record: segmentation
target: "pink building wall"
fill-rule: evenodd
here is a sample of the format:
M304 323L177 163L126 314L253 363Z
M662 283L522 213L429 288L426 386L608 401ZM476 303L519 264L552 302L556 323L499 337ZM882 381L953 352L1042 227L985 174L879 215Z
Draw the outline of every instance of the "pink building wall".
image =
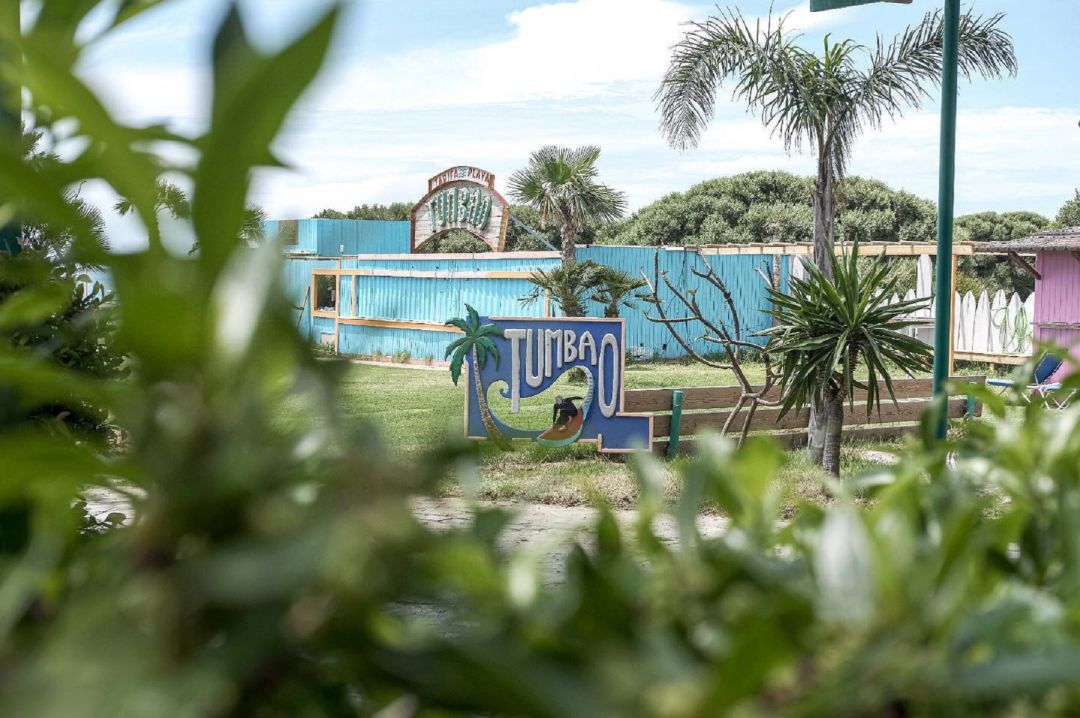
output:
M1038 252L1036 259L1036 269L1043 278L1035 283L1034 336L1035 340L1052 341L1069 348L1074 359L1074 368L1080 367L1080 328L1062 328L1042 327L1044 323L1061 322L1080 323L1080 261L1067 251Z

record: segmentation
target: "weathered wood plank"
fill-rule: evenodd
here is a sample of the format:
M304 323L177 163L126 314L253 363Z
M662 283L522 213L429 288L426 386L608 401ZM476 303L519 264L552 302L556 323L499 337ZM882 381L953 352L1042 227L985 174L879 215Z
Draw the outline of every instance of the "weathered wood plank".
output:
M878 411L873 411L868 417L863 406L857 405L853 408L844 407L844 426L855 426L915 422L919 420L923 412L930 404L929 400L910 400L895 404L883 403ZM805 412L798 414L791 412L780 419L778 408L758 409L750 425L751 431L763 430L776 431L806 428L808 420ZM691 436L704 430L720 431L730 415L730 411L695 412L682 414L681 435ZM948 401L947 414L949 418L962 418L967 412L967 398L955 398ZM670 416L657 414L653 421L653 437L667 436L670 430ZM745 415L745 409L731 426L731 433L741 431Z
M742 393L741 387L736 386L682 387L684 411L704 409L732 409ZM657 412L670 411L673 388L627 390L624 394L626 412ZM932 393L932 379L895 379L893 385L897 399L929 398ZM949 381L958 382L985 383L985 376L954 377ZM779 399L781 393L779 387L774 387L765 398L772 400ZM855 402L866 401L866 391L858 388L855 392ZM879 381L883 405L889 401L885 384ZM962 391L951 395L956 396L963 395Z
M917 434L919 428L918 423L898 426L877 426L855 427L845 429L843 437L845 442L853 440L866 441L880 441L896 439L904 436ZM791 450L805 447L806 437L805 432L785 432L781 433L767 434L785 449ZM692 454L697 452L698 443L695 439L680 440L678 454ZM653 442L652 448L655 453L666 454L668 445L666 440L661 439Z

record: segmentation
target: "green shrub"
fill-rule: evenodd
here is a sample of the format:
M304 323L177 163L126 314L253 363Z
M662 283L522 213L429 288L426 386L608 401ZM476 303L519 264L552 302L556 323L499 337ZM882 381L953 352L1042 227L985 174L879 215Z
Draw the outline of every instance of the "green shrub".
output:
M676 464L683 484L678 505L664 505L665 472L647 457L637 459L641 510L625 525L604 509L553 582L544 561L501 549L509 512L482 507L462 527L431 533L410 512L410 498L431 491L451 464L466 471L467 454L447 448L406 464L377 444L369 428L340 420L334 396L337 363L315 361L280 287L280 248L245 249L238 238L251 169L272 159L268 150L288 111L321 64L335 26L336 8L272 55L251 48L237 14L225 17L215 40L212 126L194 147L192 220L202 251L195 258L166 253L155 221L153 188L159 172L181 169L145 152L164 132L121 125L104 114L72 70L84 52L75 29L94 5L45 0L21 40L35 116L77 127L87 150L58 167L30 167L12 142L0 142L2 205L72 224L74 241L90 252L90 232L62 198L71 181L98 177L123 190L147 225L151 246L144 254L98 257L114 276L119 340L131 355L130 377L74 372L42 353L0 342L0 377L25 410L57 404L102 406L129 435L123 452L86 439L86 431L25 422L0 424L0 510L28 507L27 540L15 553L0 555L0 691L5 715L38 716L569 716L1069 716L1080 712L1080 562L1076 561L1080 499L1080 404L1059 412L1031 404L1013 418L1000 396L983 394L992 421L974 422L954 444L918 443L903 451L903 461L850 485L830 484L832 503L807 506L783 524L773 479L785 456L767 441L752 441L739 453L723 442L707 442L700 460ZM66 293L50 293L50 276L4 263L32 302L5 296L0 304L4 326L25 326L63 311ZM72 507L93 486L129 492L137 520L121 527L115 515L86 528ZM723 509L731 525L721 536L703 537L695 520L705 502ZM303 402L312 421L272 422L275 407L288 399ZM677 543L657 531L668 511ZM144 6L124 5L119 27ZM0 24L0 39L11 41L12 27Z

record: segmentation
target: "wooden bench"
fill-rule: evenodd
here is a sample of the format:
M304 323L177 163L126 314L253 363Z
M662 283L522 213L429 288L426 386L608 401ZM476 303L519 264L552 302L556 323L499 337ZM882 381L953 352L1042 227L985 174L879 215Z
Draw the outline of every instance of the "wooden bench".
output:
M668 455L671 444L679 453L694 449L694 436L706 430L720 432L742 394L741 386L642 389L625 390L624 412L653 412L653 450ZM920 416L930 404L932 393L932 379L898 379L893 381L896 403L892 402L884 385L880 385L881 406L868 415L865 408L866 390L856 389L854 407L844 406L844 438L877 440L897 437L918 432ZM759 406L750 426L751 435L770 434L788 449L805 445L808 416L806 411L796 414L793 410L780 419L778 406ZM981 416L982 406L971 396L966 386L985 384L985 375L950 378L952 388L947 403L947 415L950 419ZM729 435L739 435L747 410L745 406L729 427ZM776 386L765 398L779 400L781 390ZM677 436L672 436L672 424L678 425Z

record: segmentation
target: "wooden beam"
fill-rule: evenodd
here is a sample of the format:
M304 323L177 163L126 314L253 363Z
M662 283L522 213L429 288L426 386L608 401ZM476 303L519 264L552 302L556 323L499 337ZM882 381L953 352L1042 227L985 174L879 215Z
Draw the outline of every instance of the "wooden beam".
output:
M321 269L311 270L317 275L375 277L422 278L439 279L529 279L532 275L531 271L452 271L406 270L371 269Z
M690 251L708 255L764 255L813 256L813 245L806 243L741 243L739 244L706 245L682 248L667 248L671 251ZM892 242L886 243L859 244L859 256L875 256L883 254L887 256L936 256L937 249L935 244L928 242ZM954 247L954 255L967 256L975 253L973 243L956 243ZM835 245L835 251L838 255L854 250L854 245Z
M950 287L950 312L948 374L951 377L955 372L955 334L957 321L956 320L956 298L957 294L956 290L957 280L957 255L954 253L951 258Z
M450 333L463 333L457 327L445 325L441 323L431 322L363 318L340 318L339 323L344 325L365 326L393 329L406 329L426 331L434 331Z
M742 386L714 386L710 387L691 387L681 388L684 394L683 409L687 411L707 409L731 409L742 394ZM624 392L624 410L628 412L663 412L671 409L673 393L677 388L651 388L647 389L629 389ZM932 394L932 378L903 378L893 380L893 387L897 400L918 399L928 399ZM964 396L965 392L959 385L965 383L984 384L986 376L951 376L948 381L959 388L949 396ZM865 389L856 388L854 394L856 406L865 401L867 393ZM878 382L883 405L891 404L884 382ZM774 401L781 397L781 389L775 385L765 397ZM765 411L770 408L764 406L760 410Z
M969 352L955 352L954 359L961 361L969 361L993 364L1019 365L1030 359L1030 355L1014 354L1000 354Z
M1009 252L1008 256L1011 262L1023 271L1027 273L1036 279L1041 281L1042 277L1041 274L1016 252Z
M311 288L309 285L305 290L304 297L300 309L296 324L297 329L299 329L308 300L311 293Z
M882 403L879 410L874 410L868 415L864 405L855 404L851 409L845 402L843 421L844 426L864 426L918 422L925 410L931 406L931 398L926 398L896 403ZM750 429L767 431L802 430L806 428L809 418L805 411L798 414L791 412L781 418L776 407L764 408L758 410L751 421ZM696 435L705 430L721 430L731 414L730 410L681 414L681 433L686 436ZM653 420L653 437L669 436L673 420L672 414L656 414ZM967 414L967 398L952 398L947 401L947 417L960 418ZM730 426L729 433L741 432L743 419L748 413L744 408Z

